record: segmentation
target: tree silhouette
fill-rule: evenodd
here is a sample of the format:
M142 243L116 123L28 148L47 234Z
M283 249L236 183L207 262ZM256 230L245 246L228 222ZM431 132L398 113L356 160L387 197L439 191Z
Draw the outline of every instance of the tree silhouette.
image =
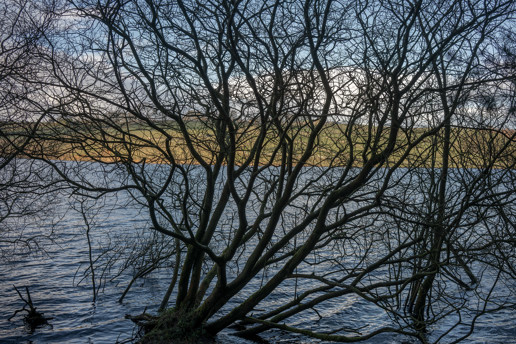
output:
M480 315L515 304L494 292L501 284L514 289L515 136L513 110L514 86L512 73L494 73L490 54L496 47L498 34L513 27L514 5L512 1L475 2L467 1L219 1L68 1L67 30L49 39L35 84L45 86L45 117L52 119L39 129L34 143L23 152L29 157L45 160L72 189L95 198L107 193L126 192L149 213L150 230L161 234L168 249L155 250L135 278L162 267L162 261L173 261L170 286L163 299L161 316L147 337L198 333L199 328L211 336L239 321L241 335L256 335L273 327L328 341L358 341L389 331L432 341L424 334L430 326L445 319L452 319L443 336L457 326L467 325L472 330ZM315 313L324 321L323 309L333 303L345 303L355 297L391 318L391 324L363 327L350 319L325 332L288 323L293 315ZM278 288L287 288L292 294L278 297Z

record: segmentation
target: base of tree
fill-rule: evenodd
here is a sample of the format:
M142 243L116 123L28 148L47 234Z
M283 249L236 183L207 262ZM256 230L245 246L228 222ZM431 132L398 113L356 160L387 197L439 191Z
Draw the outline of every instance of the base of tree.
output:
M168 309L156 316L145 313L135 316L125 316L134 322L142 329L143 336L137 343L144 344L166 344L170 343L177 344L187 344L202 343L207 344L214 343L214 339L207 335L202 327L193 327L190 315L179 312L174 309Z

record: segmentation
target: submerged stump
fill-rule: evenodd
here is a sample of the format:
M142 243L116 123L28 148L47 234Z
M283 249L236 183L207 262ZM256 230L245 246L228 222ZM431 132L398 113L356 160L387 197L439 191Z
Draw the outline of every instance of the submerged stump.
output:
M34 332L36 328L43 325L47 325L49 320L54 319L49 317L45 317L42 312L38 312L32 301L28 287L25 287L26 292L27 296L27 299L25 299L17 287L13 285L14 288L18 294L20 298L25 304L21 309L15 311L14 314L7 320L9 321L13 318L19 313L24 311L28 313L24 317L24 323L30 328L30 332Z

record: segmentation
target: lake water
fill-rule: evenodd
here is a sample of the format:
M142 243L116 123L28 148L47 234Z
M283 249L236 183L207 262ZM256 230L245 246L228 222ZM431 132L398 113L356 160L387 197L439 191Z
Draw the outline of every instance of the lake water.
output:
M79 212L72 208L81 208L64 194L51 199L55 223L49 224L38 219L28 220L17 230L23 230L25 235L42 236L38 241L40 247L29 252L22 248L13 250L11 244L0 244L0 250L8 253L0 267L0 343L121 343L130 341L138 330L133 323L125 318L126 314L139 314L147 308L151 313L156 310L169 283L170 270L156 271L137 281L121 304L117 301L130 280L131 269L126 269L117 276L121 264L115 259L125 256L130 250L135 238L147 235L140 230L146 227L146 216L138 208L123 200L105 199L101 209L93 218L91 237L94 257L98 256L107 247L118 248L100 258L98 263L114 262L104 271L97 271L97 283L101 288L94 303L90 277L84 274L88 266L88 249L85 224ZM353 296L326 303L322 313L326 318L317 324L323 330L350 319L368 324L388 323L389 319L382 311ZM466 343L516 343L516 309L486 315L477 321L475 332ZM28 286L35 306L47 316L54 318L47 324L30 333L24 325L20 314L8 322L10 316L24 305L15 292L13 285L19 288ZM264 333L263 338L271 343L318 343L320 342L275 330ZM381 335L363 343L416 343L412 339L394 335ZM229 328L217 337L217 343L253 343L234 336ZM292 287L285 283L266 302L274 303L278 299L292 297ZM298 325L309 324L319 316L315 314L293 317L290 323ZM446 342L460 337L468 328L457 327ZM53 231L52 240L43 238ZM239 303L238 294L231 302ZM435 328L434 340L440 330Z

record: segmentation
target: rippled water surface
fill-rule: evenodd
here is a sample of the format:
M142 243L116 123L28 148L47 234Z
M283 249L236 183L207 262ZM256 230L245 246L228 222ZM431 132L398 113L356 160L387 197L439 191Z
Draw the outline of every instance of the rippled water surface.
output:
M68 210L69 200L65 197L55 201L57 210L62 212L54 226L34 222L25 224L23 230L33 235L54 233L53 241L40 239L41 247L30 252L24 250L10 251L9 246L0 247L9 254L4 264L0 266L0 343L111 343L128 341L133 338L137 330L131 321L124 318L125 314L139 314L147 307L151 312L156 310L168 285L170 273L166 271L156 272L137 282L123 302L117 302L129 280L129 271L125 272L113 280L103 278L102 270L97 271L97 281L103 282L97 300L93 302L90 278L84 274L88 266L88 248L84 223L78 211ZM116 247L117 243L130 242L133 236L146 225L145 215L134 208L121 206L96 215L95 230L91 236L94 258L110 243ZM325 317L318 324L321 329L331 328L334 324L343 324L347 320L360 321L366 325L387 322L388 318L379 310L372 307L355 296L350 296L326 304L319 313ZM516 343L516 312L512 309L501 313L486 315L477 322L474 335L468 339L466 343ZM52 317L50 324L37 329L31 334L24 325L20 314L8 321L10 316L23 305L12 285L19 287L28 286L35 306L48 317ZM307 343L318 342L274 330L263 336L271 343ZM411 339L391 335L377 336L367 343L414 343ZM286 284L279 287L268 302L273 303L275 299L292 297L292 287ZM217 343L252 343L231 335L228 329L217 337ZM315 313L292 319L292 324L302 325L306 322L318 319L318 315ZM470 328L455 328L452 338L458 338ZM104 275L109 277L119 270L115 263ZM439 335L440 328L434 328L434 337ZM239 302L238 294L232 302ZM241 297L247 292L243 291Z

